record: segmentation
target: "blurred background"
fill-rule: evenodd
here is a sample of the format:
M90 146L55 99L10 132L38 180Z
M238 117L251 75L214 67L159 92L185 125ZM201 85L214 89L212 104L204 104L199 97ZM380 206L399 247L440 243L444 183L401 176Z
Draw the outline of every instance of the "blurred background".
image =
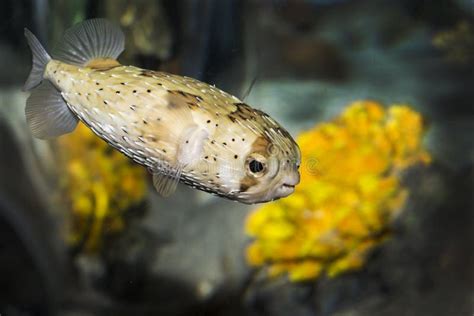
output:
M242 1L232 0L126 1L4 0L0 12L0 254L0 315L340 315L472 315L474 311L474 218L473 214L474 110L474 2L470 0L282 0ZM302 182L292 196L270 204L249 206L218 198L180 185L173 196L163 199L153 190L148 172L117 153L81 125L73 133L49 142L33 139L25 122L24 107L28 93L20 91L31 67L31 54L23 35L23 27L31 29L51 52L65 29L81 20L103 16L121 25L126 35L126 48L120 59L121 63L195 77L229 92L271 115L294 135L302 150Z

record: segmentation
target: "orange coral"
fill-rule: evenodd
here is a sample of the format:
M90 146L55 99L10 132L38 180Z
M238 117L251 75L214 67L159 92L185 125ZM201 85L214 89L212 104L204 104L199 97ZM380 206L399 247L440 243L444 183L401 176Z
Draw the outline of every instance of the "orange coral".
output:
M92 251L100 249L103 238L122 231L126 224L124 218L125 211L143 200L146 189L146 181L144 169L134 164L119 152L113 149L105 142L95 135L86 127L80 123L75 131L58 139L58 151L61 172L60 185L71 210L68 238L72 245L83 243L85 251Z
M269 275L274 276L288 273L291 280L303 280L317 277L324 271L330 276L361 267L364 262L366 253L385 238L387 229L394 217L404 204L407 193L398 180L400 171L419 162L430 163L430 156L422 147L423 124L421 116L405 105L394 105L386 110L377 102L361 101L351 104L335 121L321 124L299 136L297 141L302 151L301 183L290 197L264 205L249 215L246 224L247 233L256 238L247 248L247 261L254 266L269 264Z

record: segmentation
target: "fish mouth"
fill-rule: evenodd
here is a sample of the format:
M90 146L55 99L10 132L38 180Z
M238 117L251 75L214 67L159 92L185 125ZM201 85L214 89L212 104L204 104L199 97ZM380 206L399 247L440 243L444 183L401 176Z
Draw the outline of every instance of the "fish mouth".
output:
M288 195L292 194L295 190L296 185L299 183L299 176L298 178L292 179L288 179L280 185L277 195L279 196L279 198L288 196Z
M280 186L277 194L279 198L288 196L288 195L292 194L295 190L295 184L285 183Z

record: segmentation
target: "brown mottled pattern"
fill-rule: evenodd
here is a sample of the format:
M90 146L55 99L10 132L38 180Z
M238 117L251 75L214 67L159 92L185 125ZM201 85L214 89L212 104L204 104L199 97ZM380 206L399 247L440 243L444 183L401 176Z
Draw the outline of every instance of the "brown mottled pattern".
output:
M267 138L263 136L260 136L252 143L250 152L253 153L257 153L263 156L267 157L269 154L269 148L271 144L271 141ZM245 192L251 187L257 183L258 183L258 178L257 180L254 176L247 174L240 180L240 192Z
M98 70L102 71L106 71L116 67L122 66L121 65L118 61L114 59L104 58L99 58L93 60L86 65L87 67Z
M269 152L271 143L272 143L271 140L264 136L260 136L252 143L251 148L251 152L256 153L258 153L264 156L267 156Z
M183 106L187 106L190 110L191 109L199 107L199 104L202 100L202 98L194 94L187 92L186 92L179 90L168 90L169 96L167 97L168 101L168 107L171 109L175 109Z
M257 184L258 183L258 179L255 178L247 175L248 176L246 176L240 180L240 187L239 189L240 193L246 192L249 188Z
M236 109L227 115L232 122L236 122L238 119L243 120L256 120L257 116L265 112L263 112L252 108L246 104L244 103L239 102L234 104L236 107Z
M156 71L148 70L144 69L138 74L141 76L152 78L155 76L159 75L160 73Z

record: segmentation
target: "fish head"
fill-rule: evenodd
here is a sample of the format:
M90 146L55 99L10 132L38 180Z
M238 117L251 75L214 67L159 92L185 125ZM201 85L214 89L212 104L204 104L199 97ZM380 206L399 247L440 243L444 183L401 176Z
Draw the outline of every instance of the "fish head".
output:
M269 138L263 136L256 139L245 157L244 164L244 172L243 176L240 180L240 192L237 200L247 204L261 203L270 201L285 197L293 193L300 180L299 168L301 160L300 149L294 140L287 133L283 136Z

